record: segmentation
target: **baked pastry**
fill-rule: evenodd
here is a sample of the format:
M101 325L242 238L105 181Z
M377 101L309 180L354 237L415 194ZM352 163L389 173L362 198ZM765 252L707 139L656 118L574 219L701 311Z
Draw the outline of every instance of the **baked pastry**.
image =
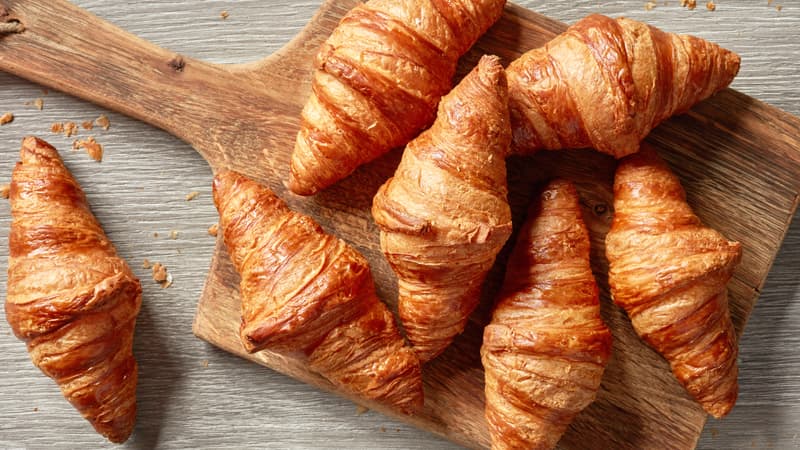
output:
M390 150L404 145L433 122L439 98L450 90L458 59L502 14L505 0L371 0L357 6L345 16L319 51L315 59L312 93L303 110L301 125L292 157L289 186L296 194L311 195L346 177L359 166L376 158Z
M638 335L668 360L677 379L708 413L717 418L724 416L732 409L738 395L737 339L731 322L728 305L727 284L740 260L742 251L739 243L729 241L717 231L703 225L687 203L685 193L678 179L650 146L643 144L641 152L621 160L614 181L615 211L611 229L606 238L606 251L609 264L609 281L614 301L627 312Z
M5 308L7 320L16 336L26 342L33 363L56 382L66 398L100 434L115 443L125 442L133 431L136 412L137 364L132 353L134 327L141 303L141 286L128 265L120 258L87 204L84 193L63 163L56 150L43 140L28 136L22 143L20 159L13 171L10 195L12 220L9 241L8 287Z
M523 226L508 265L504 284L490 324L485 328L481 353L486 383L486 415L494 449L553 449L576 415L595 399L611 351L612 337L600 315L599 291L591 270L589 234L583 220L577 191L569 181L555 179L545 186L530 208L528 220Z
M543 47L527 52L508 66L509 100L513 133L512 152L529 153L542 149L593 148L618 158L638 151L640 142L660 123L671 116L687 111L695 104L728 86L737 74L740 66L739 56L714 44L696 37L675 35L633 20L622 18L615 20L595 13L581 20Z
M380 188L373 202L372 214L381 231L381 248L398 277L399 291L399 313L408 338L422 361L429 361L442 352L465 327L468 317L477 305L482 284L498 253L508 238L512 229L510 208L508 203L505 160L510 142L510 133L507 104L507 88L504 71L497 57L484 56L473 71L441 101L436 122L406 147L402 160L393 177Z
M369 266L365 258L342 240L326 233L309 217L292 211L267 188L235 172L225 171L215 175L213 187L214 201L220 214L220 229L234 265L241 276L242 318L240 333L244 348L251 353L266 349L303 358L311 369L326 378L339 389L388 405L408 414L422 408L423 396L420 364L414 352L405 345L389 310L377 297Z

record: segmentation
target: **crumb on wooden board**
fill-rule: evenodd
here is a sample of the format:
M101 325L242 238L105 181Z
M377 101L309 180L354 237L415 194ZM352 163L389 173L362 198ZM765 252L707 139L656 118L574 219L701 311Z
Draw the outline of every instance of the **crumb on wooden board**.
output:
M7 112L0 115L0 125L4 125L13 122L14 118L14 117L13 113L9 112Z
M212 224L207 230L208 234L211 236L212 236L216 237L218 233L218 224Z
M93 136L89 136L86 140L78 140L73 143L73 149L83 148L91 158L100 163L102 160L104 150L102 145L95 140Z
M185 198L186 201L190 201L195 199L199 196L199 192L195 191L193 191L186 195Z
M0 185L0 197L5 198L3 199L8 199L10 194L10 184L4 184Z
M110 121L106 115L102 114L96 119L95 118L95 123L96 125L101 127L105 130L107 131L110 127Z

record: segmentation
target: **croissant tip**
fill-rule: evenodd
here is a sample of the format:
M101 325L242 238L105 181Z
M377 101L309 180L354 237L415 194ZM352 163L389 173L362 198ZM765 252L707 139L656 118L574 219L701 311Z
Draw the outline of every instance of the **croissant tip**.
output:
M287 184L288 189L295 194L303 196L313 196L319 192L319 188L314 185L310 183L307 183L301 180L295 175L293 170L290 174Z
M27 136L22 141L20 153L20 158L24 163L30 161L34 158L39 157L43 157L49 159L54 159L61 160L60 156L56 149L50 144L42 139L34 136Z

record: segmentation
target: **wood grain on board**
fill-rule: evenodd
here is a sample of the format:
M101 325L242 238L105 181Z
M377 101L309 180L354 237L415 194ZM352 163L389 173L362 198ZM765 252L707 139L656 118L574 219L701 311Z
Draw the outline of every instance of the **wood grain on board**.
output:
M300 112L309 90L311 60L317 48L355 0L327 2L305 30L280 51L257 63L231 66L209 64L164 50L126 33L61 0L3 1L9 16L25 24L26 32L1 38L0 68L151 123L189 142L216 169L224 167L240 171L267 184L296 209L314 216L325 228L358 247L371 262L379 295L393 307L396 303L396 280L379 251L378 232L368 212L374 192L392 173L401 155L398 150L358 170L354 175L311 199L292 196L284 186ZM658 128L649 139L678 173L700 218L745 246L744 258L729 288L735 326L741 332L796 208L800 182L800 120L736 92L728 90ZM666 363L636 337L625 315L608 300L603 240L611 219L611 185L615 161L592 151L567 151L509 159L510 200L519 225L535 184L555 175L573 179L581 192L592 237L594 270L602 289L604 317L614 332L614 351L597 401L581 414L560 443L561 448L583 448L588 439L601 448L693 448L705 421L705 415L673 378ZM404 419L471 448L489 445L483 414L483 377L478 350L494 294L502 277L504 252L486 284L484 300L465 331L442 356L425 366L426 407L422 415ZM194 322L196 335L226 350L330 391L333 387L297 362L268 352L246 355L238 340L239 313L238 278L219 240ZM508 63L526 50L542 45L566 26L511 4L501 20L462 61L460 73L465 73L483 53L498 54Z

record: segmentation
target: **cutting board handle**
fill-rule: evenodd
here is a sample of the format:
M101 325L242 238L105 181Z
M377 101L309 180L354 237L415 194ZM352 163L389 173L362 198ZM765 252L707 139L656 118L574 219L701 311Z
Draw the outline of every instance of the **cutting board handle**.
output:
M218 111L213 111L212 94L225 89L232 78L227 68L186 57L159 47L133 35L64 0L0 0L0 22L18 21L25 27L22 33L0 34L0 69L136 118L163 129L191 143L192 137L197 135Z

